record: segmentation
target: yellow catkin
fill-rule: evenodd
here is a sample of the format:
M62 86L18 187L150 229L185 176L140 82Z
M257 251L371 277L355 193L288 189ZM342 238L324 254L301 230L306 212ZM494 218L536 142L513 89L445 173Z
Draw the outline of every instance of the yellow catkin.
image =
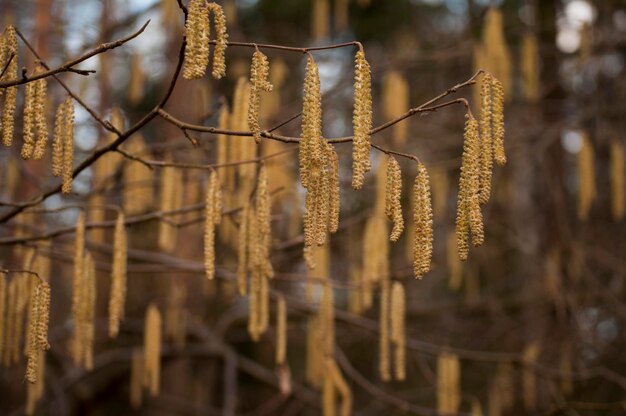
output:
M247 276L249 256L249 226L251 218L251 210L250 206L247 206L243 209L240 221L238 235L238 255L237 278L237 286L239 294L243 296L247 293Z
M531 32L526 32L523 37L521 51L521 71L523 83L523 92L525 99L529 102L534 103L539 100L539 53L538 49L537 38L535 34Z
M137 409L142 405L143 381L145 377L144 370L145 359L143 353L140 349L133 349L131 364L130 391L130 404L133 409Z
M334 20L335 26L338 31L343 31L348 29L349 19L349 0L336 0L334 4Z
M250 91L250 103L248 109L248 125L257 143L261 140L261 129L259 119L261 96L262 91L271 92L273 87L269 80L269 62L267 56L258 50L256 50L253 55L250 73L251 90Z
M72 187L74 152L74 136L73 132L74 128L74 108L72 99L68 97L65 102L65 107L63 125L63 170L62 193L66 194L71 192Z
M491 191L491 186L493 163L493 122L492 118L493 112L493 93L492 82L493 78L490 73L485 73L480 84L480 96L481 100L479 125L480 135L480 162L479 185L479 199L482 204L486 203L489 199Z
M213 279L215 275L215 226L220 223L222 214L222 203L221 190L216 171L212 171L209 177L206 194L205 209L204 248L205 273L208 279Z
M6 273L1 271L0 272L0 360L1 362L4 353L6 340L8 339L6 331L7 327L7 321L5 320L5 316L7 293L7 288Z
M313 168L313 163L320 160L322 156L322 117L320 83L318 68L313 58L309 54L307 61L303 94L302 127L302 138L299 149L300 171L301 182L306 189L309 185L310 175Z
M349 386L342 374L334 359L328 357L325 361L325 365L326 375L324 389L324 416L335 415L336 413L335 392L340 394L341 402L339 414L341 416L349 416L352 411L353 395Z
M522 359L524 366L522 372L522 395L524 406L527 411L535 411L537 404L537 391L535 370L534 368L540 352L540 348L539 344L535 342L535 343L528 344L524 350Z
M413 254L413 259L414 273L416 278L420 278L430 270L433 247L433 230L432 207L430 192L430 187L428 173L424 165L419 162L418 171L413 189L414 219Z
M396 71L391 71L383 78L383 107L384 117L389 120L397 118L408 110L410 104L409 91L409 87L408 83L403 75ZM395 124L392 128L392 137L394 144L401 146L405 143L408 136L408 121L404 120Z
M363 50L359 50L356 54L355 61L354 98L353 121L353 128L354 132L353 141L353 169L352 188L359 189L363 186L365 173L369 171L371 167L370 156L371 137L370 132L372 125L372 112L371 79L370 66L366 59Z
M321 282L328 280L330 277L330 244L326 244L322 246L314 246L311 253L312 259L316 267L312 268L307 265L307 279L305 291L305 298L308 303L312 303L316 294L315 292Z
M226 17L224 11L220 5L214 2L207 5L209 11L213 14L216 36L215 47L213 53L212 76L216 79L220 79L225 75L226 71L225 50L226 52L228 36L227 31Z
M75 363L82 366L89 371L93 366L93 348L95 333L94 323L96 295L95 264L93 259L90 253L86 253L83 263L84 268L82 281L79 290L79 296L78 313L75 317L76 328L75 329Z
M143 97L144 93L144 89L145 75L142 67L141 56L137 54L133 54L130 59L130 77L128 87L128 97L129 101L133 104L138 104Z
M74 245L74 251L72 283L72 313L75 318L79 313L80 295L80 288L82 287L82 283L84 279L84 265L83 267L85 252L85 224L86 220L84 212L80 210L76 225Z
M23 117L23 144L21 150L21 155L23 159L27 160L31 158L34 150L35 138L35 113L36 85L36 81L26 84L25 91Z
M492 80L492 121L493 125L492 129L493 149L493 157L495 161L499 166L503 166L506 162L506 157L504 145L504 137L505 133L504 122L504 98L505 98L503 85L497 78L493 77Z
M47 81L45 77L36 81L35 104L35 125L37 132L37 136L33 156L33 160L39 160L43 157L48 139L48 127L46 117L47 86ZM43 72L44 68L39 64L36 72Z
M150 168L139 162L131 160L125 160L123 168L123 181L124 187L122 192L123 206L124 212L128 215L134 215L144 213L152 207L154 197L153 186L153 172ZM144 158L150 158L150 153L142 136L138 134L132 137L127 143L124 150L136 156Z
M26 374L26 379L31 383L36 383L40 372L38 368L41 358L40 351L44 351L50 348L48 341L48 332L50 301L50 287L46 281L38 280L31 292L31 298L30 303L31 307L28 332L29 331L28 337L27 354L28 360Z
M287 345L287 307L285 299L282 297L278 297L276 305L276 365L278 366L284 364L286 359Z
M183 178L181 170L171 167L162 168L161 177L160 212L176 211L180 209L182 205L183 187ZM178 228L172 223L161 221L159 225L158 245L161 250L170 253L176 249L178 237ZM168 219L176 218L175 216L169 215Z
M255 238L252 242L254 255L252 257L252 267L257 269L258 273L264 278L272 278L274 273L269 257L271 244L271 201L269 191L268 174L266 166L262 164L259 170L255 199L256 207L256 226L254 229L256 235L252 234L250 238Z
M383 381L387 381L391 380L390 355L390 294L389 281L387 279L381 283L380 298L379 334L379 375Z
M28 416L35 414L36 407L38 402L42 397L44 392L45 366L45 359L46 355L44 351L40 350L38 351L37 380L35 383L29 383L27 386L27 396L25 410L25 414Z
M326 373L323 379L322 384L322 416L336 416L336 389L331 376L328 371L328 367L325 367ZM330 361L330 359L326 359L320 364L324 365L325 362Z
M159 393L161 365L161 340L162 336L161 323L161 315L156 305L150 304L146 310L144 334L144 385L149 391L152 396L157 396Z
M329 208L328 231L331 233L335 233L339 227L340 203L339 163L338 156L332 146L327 144L325 152L329 161L329 195L328 193L329 201Z
M593 202L596 196L595 164L594 163L595 153L589 136L584 131L581 135L582 145L578 155L578 175L579 179L578 200L578 218L584 221L587 219Z
M482 214L480 209L479 194L479 171L480 155L478 129L478 124L470 112L466 116L464 139L464 146L459 185L456 226L457 244L459 252L459 257L463 260L467 259L469 248L469 236L471 231L473 241L475 245L483 244L484 234L482 223Z
M124 316L126 294L127 288L127 237L125 225L125 216L123 212L120 212L117 217L114 233L112 270L111 279L111 285L109 301L109 321L108 332L110 337L116 337L119 331L119 325Z
M447 351L445 351L439 354L437 362L437 396L438 410L440 414L457 414L460 403L460 364L457 355Z
M463 272L462 268L463 266L458 256L457 239L454 232L450 232L447 237L446 250L447 265L449 277L448 278L448 287L453 290L459 290L463 283Z
M402 184L401 172L399 164L395 158L390 156L387 161L386 173L385 202L385 212L387 216L393 223L393 227L390 236L390 240L394 242L398 240L404 228L404 222L402 214L401 198Z
M185 25L185 35L186 43L184 55L183 77L186 79L195 79L200 78L204 75L209 59L209 39L210 35L209 16L209 12L205 0L190 0L188 7L188 13Z
M486 70L493 74L495 78L501 80L504 89L502 98L508 102L512 97L512 82L511 59L504 35L503 18L501 11L494 7L491 7L486 14L482 37L482 52L483 56L482 60Z
M12 144L14 129L14 121L16 105L17 90L17 86L13 86L6 88L2 119L0 126L2 129L2 141L5 146L9 146ZM5 62L7 62L12 55L12 58L1 81L13 81L18 79L18 50L16 33L14 27L10 25L5 29L4 36L4 46Z
M389 277L389 250L388 227L386 219L381 215L374 215L367 221L363 238L363 250L362 254L363 262L362 272L363 286L363 305L365 309L369 309L372 304L372 289L377 282L386 281Z
M312 16L311 29L311 36L314 40L318 41L328 36L329 24L329 0L313 0L312 5L312 11L311 18Z
M626 171L624 151L624 146L615 139L611 144L610 158L611 158L610 176L611 188L611 210L614 221L621 221L624 217L626 210L626 200L625 196L626 186Z
M399 282L394 282L391 291L391 322L390 339L395 348L394 351L394 375L396 380L401 381L405 380L406 376L406 340L405 317L406 312L405 299L405 293L404 286Z
M63 172L63 153L65 120L65 112L67 111L67 107L64 102L58 106L55 117L55 123L52 147L52 172L53 176L60 177Z

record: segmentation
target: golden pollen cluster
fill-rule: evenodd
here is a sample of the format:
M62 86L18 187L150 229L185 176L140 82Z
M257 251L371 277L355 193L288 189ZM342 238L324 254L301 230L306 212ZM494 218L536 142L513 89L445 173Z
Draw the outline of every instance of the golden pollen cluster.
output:
M45 146L48 139L48 131L45 113L45 107L47 87L47 82L45 78L41 78L26 85L24 104L23 123L23 134L24 142L21 150L21 154L24 159L30 159L31 157L37 160L41 159L45 151ZM35 74L43 72L44 68L39 64L35 69Z
M404 228L404 222L402 214L401 198L402 184L401 172L400 167L397 161L394 157L390 156L387 162L386 174L385 203L385 212L387 216L393 223L393 227L390 236L390 240L394 242L398 240Z
M205 211L204 246L204 250L205 272L208 279L213 279L215 275L215 227L221 222L222 208L222 195L217 172L212 171L209 178L206 194Z
M29 318L29 329L27 351L28 363L27 361L26 379L31 383L35 383L39 374L38 366L44 364L40 362L42 355L39 353L50 348L48 341L48 330L50 306L50 286L46 281L38 280L32 291L30 303L31 307Z
M62 192L67 193L71 192L72 185L74 146L74 108L72 99L69 96L57 109L55 119L55 124L53 141L52 146L52 174L57 177L62 176Z
M353 128L354 132L353 141L353 172L352 185L354 189L359 189L363 186L365 173L369 171L371 167L370 156L370 132L372 125L372 112L371 79L370 66L366 59L363 51L360 50L356 53L355 64L354 100L353 121Z
M109 324L108 331L110 337L116 337L119 331L120 322L123 318L124 314L127 285L127 237L125 225L125 215L121 211L117 218L114 231L113 252L112 272L111 277L111 289L109 303Z
M2 63L0 70L3 70L7 62L9 62L5 72L0 81L12 81L17 80L18 76L18 50L16 33L13 25L8 25L3 36L1 36L0 63ZM17 90L17 86L11 86L6 89L5 99L0 129L2 129L2 141L5 146L9 146L12 144L14 128L14 121L16 105Z
M248 111L248 125L254 136L257 143L261 140L261 129L259 121L259 115L261 95L261 91L271 92L273 87L269 80L269 62L267 56L258 50L256 50L253 55L251 69L250 80L251 84L250 97L250 101Z
M433 249L433 222L431 196L428 172L423 164L419 163L417 168L418 170L413 189L414 217L413 258L414 273L416 278L420 278L430 270L431 261Z
M213 63L212 74L214 78L219 79L225 75L226 68L225 59L225 53L228 38L225 14L221 6L216 3L208 3L204 0L191 0L189 3L187 20L185 24L185 35L186 41L183 72L184 79L194 79L201 78L205 73L209 62L210 34L209 14L212 13L214 18L216 37L213 55Z

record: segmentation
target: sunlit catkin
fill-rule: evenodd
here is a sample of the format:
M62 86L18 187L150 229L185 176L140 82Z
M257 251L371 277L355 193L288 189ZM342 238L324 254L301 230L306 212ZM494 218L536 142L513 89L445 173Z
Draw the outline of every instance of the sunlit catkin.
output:
M285 299L282 296L277 299L276 308L276 365L278 366L285 363L287 347L287 308Z
M302 138L299 145L299 152L300 174L302 185L308 189L311 171L313 170L313 164L321 159L322 155L322 118L321 97L319 73L317 65L311 55L308 55L305 75L303 95L302 126Z
M36 91L35 82L26 83L25 91L23 117L23 144L21 150L21 155L23 159L27 160L31 158L34 150L35 136L35 93Z
M253 55L250 73L251 90L250 91L250 100L248 110L248 125L257 143L261 140L261 129L259 119L261 96L261 91L271 92L273 87L269 80L269 62L267 56L258 50L256 50Z
M52 146L52 172L53 176L60 177L63 172L63 151L65 127L65 113L67 108L64 102L57 107L55 118L55 123Z
M418 170L413 189L414 226L413 247L413 264L415 277L420 278L430 270L433 247L433 227L432 208L430 188L428 173L425 167L422 163L418 163Z
M593 202L596 196L595 162L594 161L595 153L591 141L586 133L582 131L581 136L582 145L578 155L578 176L579 180L578 199L578 218L584 221L587 219Z
M383 110L385 119L390 120L394 119L400 116L409 109L410 101L409 86L405 77L399 72L395 71L391 71L383 78ZM392 137L395 145L402 145L405 143L408 136L408 121L404 120L393 125L392 130Z
M526 346L524 350L522 359L524 366L522 372L522 396L525 409L530 412L534 411L537 406L537 391L535 369L536 362L540 352L540 347L538 343L534 342Z
M72 99L68 97L65 102L65 106L63 128L63 170L62 193L70 193L72 188L73 171L74 151L74 107Z
M207 5L208 9L213 15L216 36L215 47L213 52L212 75L215 79L220 79L225 75L226 71L225 50L226 52L228 36L227 31L226 17L222 8L219 4L212 2ZM207 37L208 35L208 29L207 31Z
M460 403L460 364L457 355L447 351L445 351L439 354L437 362L437 396L438 412L445 415L457 413Z
M108 332L110 337L116 337L119 331L119 326L124 315L127 284L127 237L125 225L125 216L123 212L119 212L117 218L114 233L112 270L111 279L111 288L109 300L109 321Z
M156 305L150 304L146 311L144 330L144 387L148 388L152 397L159 394L161 363L161 340L162 336L161 321L161 315Z
M363 186L365 173L370 170L371 166L370 157L370 132L372 125L372 108L371 85L371 76L369 63L367 61L363 50L359 50L356 54L355 61L354 98L353 121L353 169L352 188L359 189Z
M209 177L206 195L205 208L204 243L204 254L205 274L208 279L213 279L215 275L215 226L220 223L222 212L222 203L221 190L216 171L212 171Z
M490 73L485 73L480 84L480 96L481 100L479 125L480 137L480 162L479 185L479 199L482 204L488 202L490 196L493 164L493 105L493 78Z
M406 350L405 309L405 292L404 287L401 283L397 281L393 283L391 291L390 318L390 340L394 347L394 376L396 380L401 381L405 380L406 376Z
M185 37L186 43L184 55L183 77L186 79L195 79L200 78L204 75L209 59L209 40L210 34L209 17L209 13L205 0L190 0L188 7L188 13L185 25Z
M506 157L504 145L504 137L505 133L504 122L504 92L503 85L499 80L494 77L492 80L492 121L493 125L492 129L493 149L493 157L495 161L499 166L503 166L506 162Z
M338 155L331 145L326 144L326 154L329 165L328 172L329 180L329 214L328 231L331 233L335 233L339 227L340 205L340 194L339 171L339 164Z
M394 157L390 156L387 161L386 172L385 203L385 212L387 216L393 223L393 227L390 236L390 240L394 242L398 240L404 228L404 222L402 214L401 198L402 184L401 172L400 167L397 161Z
M238 256L237 277L236 275L238 292L242 297L247 291L247 279L248 265L250 253L249 252L250 248L249 239L250 232L249 232L251 217L251 207L248 205L243 208L239 223L238 238Z
M2 141L5 146L9 146L12 144L14 129L14 120L16 105L17 85L6 88L1 127L2 129ZM18 79L18 50L16 33L13 26L9 25L5 30L4 37L4 51L7 63L9 59L11 59L9 64L2 79L4 81L13 81ZM3 66L0 71L4 70Z
M379 374L382 381L389 381L391 378L391 371L390 364L391 360L390 355L390 297L390 284L388 280L386 280L381 283L380 297L379 330Z
M626 201L625 196L625 185L626 172L624 150L624 146L615 139L611 144L611 151L610 155L611 161L610 171L612 214L614 221L621 221L624 217Z
M512 82L511 59L510 55L504 34L504 29L502 12L494 7L490 7L486 14L482 37L482 48L484 68L501 81L504 87L503 98L509 101L512 96Z
M39 374L38 367L40 364L40 351L48 350L50 346L48 342L48 329L50 301L50 288L47 282L38 279L36 285L32 288L30 303L31 307L29 323L27 353L28 360L26 374L26 379L31 383L35 383Z

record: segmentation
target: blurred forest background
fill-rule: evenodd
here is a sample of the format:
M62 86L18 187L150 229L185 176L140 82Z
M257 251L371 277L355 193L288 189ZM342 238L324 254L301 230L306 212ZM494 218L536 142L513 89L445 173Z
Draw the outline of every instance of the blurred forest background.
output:
M0 224L0 268L23 270L26 253L35 246L39 257L50 259L51 309L50 342L42 391L35 395L24 380L24 363L0 368L0 414L23 414L28 393L40 398L32 413L58 415L151 414L158 415L322 415L322 390L306 366L312 352L306 335L320 298L319 291L307 291L307 279L330 280L334 289L335 359L353 397L352 414L620 415L626 411L626 230L624 196L626 2L622 0L218 0L226 12L229 40L304 47L361 41L371 66L374 127L467 80L480 68L504 74L507 165L494 171L492 199L484 208L485 245L471 249L468 261L459 262L454 237L459 170L463 148L464 109L458 105L410 118L371 137L374 144L417 156L430 171L434 217L433 269L420 280L413 278L410 230L389 247L389 278L403 283L406 293L406 380L385 382L379 372L379 295L376 289L371 307L363 304L361 274L364 260L382 249L364 237L377 194L376 170L383 165L381 152L372 152L373 168L362 191L350 189L350 144L335 145L340 160L341 220L339 231L315 255L319 266L312 272L302 260L302 207L305 196L297 178L297 146L263 139L258 155L286 152L267 160L272 193L272 244L271 319L268 331L255 343L247 333L248 299L235 293L237 215L218 226L216 253L217 279L208 282L204 273L201 223L207 169L148 168L114 153L106 156L109 171L97 171L100 161L77 176L71 195L52 195L36 207L59 211L38 214L29 210ZM123 130L139 120L162 99L175 66L183 34L184 17L176 0L0 0L1 23L15 25L49 66L56 67L96 45L129 35L151 19L145 31L131 42L81 63L79 68L97 70L88 76L66 73L58 75L88 105ZM73 247L78 208L90 204L123 206L128 220L128 284L126 314L116 339L106 333L114 212L90 209L87 221L108 224L87 231L87 246L97 265L93 369L87 370L73 364L69 346L74 325L71 315ZM196 125L217 126L224 103L231 108L238 77L248 77L252 49L232 47L226 51L227 75L222 80L179 81L166 108L174 117ZM324 137L352 135L354 47L314 52L321 76ZM196 147L173 125L157 118L121 147L147 159L192 164L216 163L216 135L187 131L200 144ZM267 50L274 92L264 95L261 110L262 129L278 125L301 111L305 59L301 52ZM0 148L0 216L12 210L11 203L30 200L55 183L46 162L22 161L16 146ZM164 322L159 395L138 397L131 380L134 354L144 346L144 312L151 303L160 309ZM80 106L76 104L75 161L83 160L113 138ZM275 366L275 299L287 300L287 364ZM458 405L446 405L442 367L449 358L459 363ZM404 175L403 208L408 229L412 220L410 198L416 163L398 157ZM490 5L500 10L504 39L488 37L485 22ZM167 176L178 191L170 207L160 200ZM477 113L477 89L468 86L450 97L466 97ZM32 68L35 60L20 41L19 67ZM279 127L278 133L298 137L301 123L297 120ZM483 54L496 43L499 47L498 70ZM64 96L57 81L47 80L50 97ZM156 211L182 210L165 218ZM54 238L22 239L52 233Z

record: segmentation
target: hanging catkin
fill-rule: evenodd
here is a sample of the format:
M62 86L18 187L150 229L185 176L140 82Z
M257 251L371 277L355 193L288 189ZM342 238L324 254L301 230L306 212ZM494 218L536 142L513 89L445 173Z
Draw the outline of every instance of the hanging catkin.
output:
M63 161L62 166L63 172L62 177L62 193L70 193L72 188L73 170L74 146L74 107L72 99L69 96L64 103L65 109L63 113L64 117L63 122L62 134L63 150Z
M44 391L45 367L45 361L46 353L41 350L38 351L37 380L35 383L29 383L27 386L27 399L26 403L25 414L28 416L35 414L35 410L37 403L43 395Z
M74 330L74 334L72 344L72 356L75 365L79 365L88 370L92 368L93 364L94 322L96 293L95 270L95 264L90 253L86 253L82 261L83 271L73 293L73 300L76 300L76 309L73 308Z
M220 186L216 171L212 171L209 177L206 194L205 209L204 242L204 252L205 272L208 279L213 279L215 275L215 227L221 222L222 210L222 198Z
M108 332L110 337L116 337L119 331L120 322L124 316L125 304L127 285L127 238L125 226L125 216L123 212L119 212L116 222L114 234L113 249L113 255L111 281L111 289L109 301L109 321Z
M250 247L249 240L249 227L251 219L251 207L248 205L243 208L240 219L238 235L238 255L237 278L237 283L238 293L243 297L247 291L247 275L250 252L249 254Z
M491 186L493 163L493 129L493 91L492 84L493 78L490 73L485 73L480 84L480 99L481 97L479 128L480 134L480 162L479 185L479 197L480 203L484 203L488 202L491 192Z
M341 402L339 416L347 416L351 415L353 398L351 390L348 384L342 374L334 359L328 357L325 361L326 376L324 382L323 402L324 412L324 416L336 415L335 393L339 393L341 397Z
M210 35L209 16L209 12L205 0L190 0L188 7L188 13L185 25L185 36L186 42L184 58L183 75L184 79L195 79L200 78L204 75L209 59L209 39Z
M540 352L540 347L537 342L533 342L524 349L522 360L524 365L522 372L522 396L525 409L530 412L535 410L537 406L537 391L535 370L534 368Z
M28 337L27 354L28 360L26 374L26 379L31 383L37 382L37 377L39 373L38 368L40 364L40 351L48 350L50 346L48 342L48 329L50 301L50 288L47 282L38 280L31 292L31 298L30 303L31 307L29 325L28 329L29 333Z
M48 132L46 120L45 107L47 87L47 83L45 77L41 79L28 83L25 89L23 123L23 134L24 142L22 147L21 154L24 159L30 159L31 157L37 160L41 159L45 151L45 147L48 137ZM41 65L37 65L34 74L37 75L45 70Z
M398 240L404 228L404 222L402 214L401 198L402 184L401 172L400 167L395 157L389 156L387 162L386 171L385 204L385 212L387 216L393 223L393 227L390 236L390 240L394 242Z
M36 81L26 84L25 91L23 117L23 143L21 153L22 158L26 160L30 159L34 150L35 136L35 99L36 86L35 88Z
M370 67L365 57L364 51L360 49L356 54L355 59L354 103L353 116L353 169L352 188L359 189L363 186L365 173L369 171L371 167L370 156L370 132L372 125L372 112L371 79Z
M521 51L521 71L523 83L523 93L525 98L528 102L535 103L539 100L539 54L537 42L537 38L533 32L526 32L523 37Z
M137 105L143 97L144 93L144 89L145 75L142 66L141 56L138 54L133 54L130 58L130 76L128 86L128 98L132 105Z
M413 189L414 219L413 254L413 259L414 273L416 278L420 278L430 270L433 247L433 230L432 207L428 173L423 163L418 163L418 171Z
M79 313L80 296L82 284L84 278L84 271L85 241L85 224L86 220L84 211L80 211L77 219L74 246L74 258L72 284L72 313L74 317L77 317Z
M162 169L161 176L160 212L178 211L182 207L183 178L182 173L179 169L172 167L166 167ZM159 248L164 251L169 253L173 252L176 248L178 233L178 229L176 225L165 221L160 221L159 225L158 242ZM167 218L174 218L172 215Z
M408 83L402 74L396 71L391 71L383 78L383 106L384 116L387 120L391 120L400 116L409 109L410 102L409 97L409 88ZM408 122L404 120L393 125L392 130L392 136L394 144L400 146L405 143L408 135Z
M624 217L626 203L625 192L626 183L625 185L626 172L624 151L624 147L619 141L615 140L611 143L611 151L610 155L611 161L610 173L611 189L612 214L614 221L621 221Z
M17 90L17 86L6 87L5 100L0 128L2 128L2 141L5 146L9 146L12 144L14 129L14 120L16 104ZM11 60L2 79L4 81L15 81L18 77L18 50L16 33L13 26L9 25L5 30L4 37L4 64L10 60ZM4 65L3 66L0 71L4 69Z
M150 304L146 311L144 330L144 360L144 387L148 388L151 395L155 396L159 394L161 357L161 315L156 305Z
M248 109L248 125L257 143L261 140L261 129L259 121L261 94L262 91L271 92L273 87L269 80L269 62L267 56L257 49L253 54L250 72L250 80L251 84L250 95L250 101Z
M144 213L152 207L154 195L153 188L153 171L142 163L132 160L125 160L123 168L123 189L122 194L124 211L128 216ZM150 153L141 134L137 134L125 143L125 148L129 153L139 157L149 157Z
M384 280L381 284L380 299L379 333L379 373L382 381L389 381L391 378L391 372L390 363L391 362L390 351L390 290L389 286L390 284L388 280Z
M325 143L325 152L329 165L328 169L329 183L329 208L328 231L331 233L335 233L338 229L339 225L340 205L340 194L339 171L339 162L337 154L330 144Z
M55 119L55 123L52 147L52 172L53 176L60 177L63 173L63 151L65 128L65 114L67 107L63 101L57 108Z
M224 11L220 5L214 2L207 4L209 11L213 14L216 36L215 47L213 53L212 76L216 79L221 79L226 73L225 50L226 52L228 36L227 31L226 17ZM208 30L207 32L207 38L208 36Z
M287 308L285 299L282 296L277 299L276 308L276 365L279 366L285 363L287 348Z
M401 283L397 281L393 283L391 291L390 320L390 340L394 347L394 376L396 380L401 381L405 380L406 376L406 340L405 317L405 292L404 287Z
M312 9L311 36L313 40L318 41L328 36L328 32L329 8L329 0L313 0L312 5Z
M502 83L497 78L493 77L492 80L492 121L493 125L492 129L493 145L493 156L495 161L499 166L503 166L506 162L506 158L504 144L504 137L505 133L504 122L504 109L505 91Z
M303 94L302 131L299 151L300 173L301 181L303 186L308 189L311 172L314 169L313 164L319 161L322 156L322 122L320 82L318 68L312 56L308 54Z
M441 414L457 414L460 402L460 365L457 355L447 351L445 351L439 354L437 362L437 394L438 412Z
M578 200L578 218L583 221L587 220L593 201L596 196L595 166L594 161L595 153L591 142L587 134L583 132L581 135L582 145L578 155L578 175L579 179Z
M508 101L512 98L512 82L511 59L504 35L503 18L501 11L494 7L491 7L486 14L482 38L482 48L484 69L490 72L493 76L501 81L504 88L502 99Z

